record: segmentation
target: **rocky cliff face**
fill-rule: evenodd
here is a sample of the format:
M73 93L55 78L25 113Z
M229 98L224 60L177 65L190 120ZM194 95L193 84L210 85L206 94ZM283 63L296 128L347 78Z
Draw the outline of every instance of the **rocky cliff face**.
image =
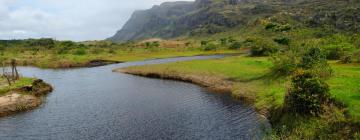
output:
M211 34L228 30L234 27L245 26L259 18L263 18L273 16L280 13L285 13L291 16L300 23L308 24L310 26L321 26L325 24L333 25L337 28L356 30L360 31L359 23L360 23L359 17L360 13L358 0L197 0L194 2L168 2L152 8L148 10L138 11L134 12L130 20L112 37L108 39L115 42L120 42L132 40L137 40L149 38L162 38L166 39L186 35Z

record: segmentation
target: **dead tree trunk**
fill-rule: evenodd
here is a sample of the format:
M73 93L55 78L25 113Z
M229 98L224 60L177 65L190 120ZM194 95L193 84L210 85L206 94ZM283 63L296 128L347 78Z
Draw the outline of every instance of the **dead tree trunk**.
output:
M11 65L12 69L11 67L12 71L12 78L15 80L13 81L18 80L19 80L19 76L16 66L16 61L17 60L13 59L11 61Z

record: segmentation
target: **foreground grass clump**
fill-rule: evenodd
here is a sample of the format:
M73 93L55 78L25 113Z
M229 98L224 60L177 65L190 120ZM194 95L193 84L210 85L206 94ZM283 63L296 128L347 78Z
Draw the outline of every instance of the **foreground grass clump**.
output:
M331 61L330 65L333 69L333 76L326 79L326 81L330 86L330 95L337 103L341 104L340 108L334 105L325 106L322 112L319 116L304 116L289 112L283 112L282 108L284 107L285 96L289 83L287 77L273 77L271 69L274 66L268 57L235 56L221 59L211 60L198 60L165 64L139 66L126 68L123 70L128 72L135 71L145 73L172 74L175 75L198 75L212 77L218 77L226 81L230 81L234 83L232 95L236 97L250 99L261 114L267 115L273 124L274 132L270 137L277 139L311 139L322 138L326 139L333 138L354 138L358 135L360 130L359 125L360 110L358 108L360 101L357 97L360 89L359 83L360 77L360 69L357 65L351 64L342 64Z
M4 78L0 78L0 96L3 95L12 90L18 89L22 87L31 85L32 83L35 79L33 78L28 78L22 77L10 86L8 84Z

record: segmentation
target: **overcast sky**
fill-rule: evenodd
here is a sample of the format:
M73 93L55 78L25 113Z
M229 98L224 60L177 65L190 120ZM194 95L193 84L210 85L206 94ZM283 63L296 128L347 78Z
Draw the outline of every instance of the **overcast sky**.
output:
M49 37L61 40L72 40L76 41L91 40L99 40L107 38L115 34L130 17L132 12L136 10L147 9L166 1L178 1L176 0L0 0L0 39L15 39L34 38Z

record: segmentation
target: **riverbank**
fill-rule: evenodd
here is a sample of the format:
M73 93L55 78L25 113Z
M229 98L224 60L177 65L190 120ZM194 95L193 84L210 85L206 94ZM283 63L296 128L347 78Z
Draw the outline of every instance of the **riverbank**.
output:
M0 88L1 92L0 97L0 117L8 116L9 115L24 111L30 110L37 107L42 104L43 100L43 96L48 94L48 93L52 92L53 88L42 80L38 79L32 79L24 78L24 80L21 79L16 83L12 86L1 86Z
M272 65L267 57L258 57L239 56L235 57L231 57L215 60L198 60L192 61L153 65L137 66L114 70L114 71L143 76L157 78L180 80L197 84L212 89L225 87L227 93L229 89L232 96L245 100L253 105L262 116L269 119L273 126L273 133L268 137L283 139L311 139L322 138L327 139L346 138L350 139L359 137L360 128L359 121L359 111L356 105L360 102L355 98L350 98L356 96L359 89L357 82L360 78L360 69L356 66L349 64L339 64L334 62L330 62L335 72L334 77L327 81L331 86L331 93L336 100L345 106L343 108L334 106L329 107L328 111L319 117L305 117L299 116L282 111L282 108L285 96L287 83L285 78L276 78L269 75L269 69Z

